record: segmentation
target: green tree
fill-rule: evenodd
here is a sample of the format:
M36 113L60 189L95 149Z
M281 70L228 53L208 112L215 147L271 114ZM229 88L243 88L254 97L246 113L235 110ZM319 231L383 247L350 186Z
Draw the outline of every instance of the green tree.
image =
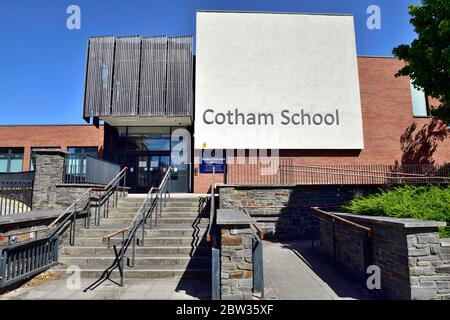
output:
M423 90L430 96L437 99L442 103L438 106L433 106L431 113L434 116L443 120L450 125L450 0L422 0L422 5L409 5L409 12L412 17L410 21L414 29L418 36L410 45L401 45L393 49L393 54L401 60L405 61L406 65L396 74L396 77L405 76L409 76L415 86Z

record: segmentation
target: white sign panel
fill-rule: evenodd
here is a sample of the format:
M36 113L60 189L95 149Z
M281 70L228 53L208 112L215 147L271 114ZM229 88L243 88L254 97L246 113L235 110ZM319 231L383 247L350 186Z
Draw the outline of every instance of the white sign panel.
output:
M197 12L196 68L195 148L215 149L363 149L363 138L360 97L353 16L293 14L203 12Z

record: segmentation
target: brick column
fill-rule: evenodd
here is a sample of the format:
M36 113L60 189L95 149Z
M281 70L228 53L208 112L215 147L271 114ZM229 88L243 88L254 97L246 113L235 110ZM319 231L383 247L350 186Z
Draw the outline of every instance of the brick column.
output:
M56 184L63 182L63 176L65 153L61 151L57 151L44 149L36 150L36 160L35 177L33 191L33 210L39 210L56 207Z

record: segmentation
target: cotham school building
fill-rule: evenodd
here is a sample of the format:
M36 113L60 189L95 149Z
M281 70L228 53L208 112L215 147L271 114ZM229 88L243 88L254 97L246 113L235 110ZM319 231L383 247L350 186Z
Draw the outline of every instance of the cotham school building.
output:
M282 13L198 12L195 48L193 36L103 36L90 38L88 47L83 118L92 125L26 126L0 126L0 173L33 170L33 149L56 148L71 153L87 153L128 167L127 184L133 193L146 193L153 186L157 186L169 167L173 168L170 187L173 192L206 193L213 182L253 184L284 182L294 176L294 183L347 183L351 177L346 170L358 172L368 178L376 178L377 173L402 168L419 173L424 167L444 164L450 157L450 144L447 138L448 128L442 123L429 117L429 108L439 103L413 87L407 77L395 78L395 74L402 66L402 62L390 57L357 56L353 16ZM281 173L277 168L287 164L298 169L291 174ZM275 171L263 174L261 169L274 164ZM325 167L327 171L327 181L320 177ZM259 160L272 158L270 165Z

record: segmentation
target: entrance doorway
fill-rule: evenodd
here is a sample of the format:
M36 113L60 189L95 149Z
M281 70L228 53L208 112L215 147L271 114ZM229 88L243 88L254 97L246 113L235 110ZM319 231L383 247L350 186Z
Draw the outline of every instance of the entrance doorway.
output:
M127 184L131 193L147 193L151 187L158 187L170 166L173 170L168 185L170 192L181 193L190 192L192 182L191 175L193 166L189 163L191 158L189 138L180 135L180 133L173 134L176 130L183 129L187 131L187 129L182 127L113 127L105 124L105 149L104 153L105 159L115 162L128 167ZM171 157L172 153L176 154L178 158L172 159Z
M129 179L130 178L129 184L131 188L130 193L147 193L151 187L158 187L167 171L170 166L170 156L167 154L137 154L135 155L130 155L127 161L130 165Z

